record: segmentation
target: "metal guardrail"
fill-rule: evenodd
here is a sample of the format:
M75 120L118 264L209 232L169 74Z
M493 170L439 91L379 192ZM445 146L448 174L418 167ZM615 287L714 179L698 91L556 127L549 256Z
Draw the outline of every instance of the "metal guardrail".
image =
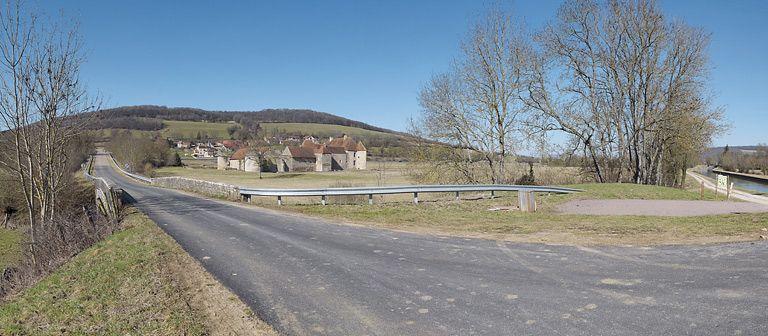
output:
M577 189L556 187L540 186L508 185L416 185L409 186L365 187L327 188L317 189L261 189L240 187L239 191L245 200L250 201L251 196L277 196L278 205L282 205L283 197L322 196L321 204L325 205L328 196L367 195L369 204L373 204L373 195L398 194L404 194L413 193L413 203L418 205L418 193L455 193L457 201L461 192L479 192L490 191L493 198L495 191L518 191L521 211L535 211L534 192L555 193L573 193L582 191Z
M297 197L320 196L322 205L327 205L327 196L368 195L368 203L373 205L373 195L408 194L413 194L413 203L418 204L418 193L455 193L456 200L460 200L460 192L491 192L491 198L496 191L517 192L521 211L534 212L536 207L535 198L535 192L550 193L569 193L582 192L578 189L544 186L514 185L505 185L495 184L493 185L424 185L402 186L367 187L320 188L314 189L283 189L236 187L243 200L250 202L252 196L276 196L278 205L283 205L283 197ZM121 168L111 153L107 153L115 165L123 174L146 183L153 184L153 179L141 175L130 173Z
M123 190L111 184L104 178L95 176L90 174L93 166L93 157L91 156L84 166L84 170L83 174L86 179L94 184L96 204L100 211L111 219L115 219L118 217L122 203L121 199L122 191Z
M128 172L121 168L119 164L110 153L107 153L107 154L113 162L118 170L124 174L130 177L141 181L147 183L152 184L152 178L146 177L141 175Z

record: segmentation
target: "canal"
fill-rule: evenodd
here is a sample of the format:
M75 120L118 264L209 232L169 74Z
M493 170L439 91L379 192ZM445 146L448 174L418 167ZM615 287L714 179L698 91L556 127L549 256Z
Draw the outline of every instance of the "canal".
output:
M750 192L757 194L768 194L768 181L762 183L754 180L748 179L733 175L729 175L731 181L734 185L734 187L745 191ZM702 172L704 175L713 179L716 179L715 173L711 169L707 169L706 171Z

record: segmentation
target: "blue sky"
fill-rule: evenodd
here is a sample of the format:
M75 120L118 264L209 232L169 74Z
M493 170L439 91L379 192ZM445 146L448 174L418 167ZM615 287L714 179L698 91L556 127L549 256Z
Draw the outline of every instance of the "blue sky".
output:
M280 1L266 2L244 1L77 1L41 0L33 3L52 14L60 10L79 21L88 51L88 60L82 71L83 80L104 98L106 106L148 104L195 107L216 110L257 110L265 108L308 108L332 113L396 130L406 130L408 117L419 114L417 95L420 88L432 75L446 70L471 22L488 8L489 1ZM711 31L712 88L716 95L715 103L724 107L732 128L729 133L716 139L715 145L745 145L768 141L768 1L682 1L660 0L667 14ZM534 29L553 17L561 1L518 1L506 4Z

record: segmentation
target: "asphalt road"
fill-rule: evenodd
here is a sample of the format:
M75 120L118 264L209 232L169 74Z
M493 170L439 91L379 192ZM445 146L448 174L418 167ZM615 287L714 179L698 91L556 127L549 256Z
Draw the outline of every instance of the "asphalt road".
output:
M590 248L518 243L413 234L349 226L189 195L184 193L142 185L115 172L103 159L96 160L95 173L120 185L137 201L136 205L178 241L180 245L283 335L747 335L768 335L768 242L723 245L643 248L612 247Z

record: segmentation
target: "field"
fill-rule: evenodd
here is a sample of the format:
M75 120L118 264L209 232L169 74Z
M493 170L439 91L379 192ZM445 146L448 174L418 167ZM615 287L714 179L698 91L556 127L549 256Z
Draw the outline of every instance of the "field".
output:
M15 231L0 228L0 275L5 268L6 267L12 265L19 261L21 252L20 247L21 235Z
M0 335L59 335L63 334L164 335L183 335L235 334L273 335L272 330L252 315L245 305L219 284L207 273L168 236L142 214L132 212L124 221L124 229L79 254L59 269L36 284L0 304Z
M237 124L233 123L222 123L204 122L180 121L164 120L165 128L162 129L161 134L165 137L170 137L176 139L192 139L197 137L198 133L205 137L220 139L229 139L230 136L226 129Z
M272 188L321 188L337 186L342 184L350 186L404 185L412 184L407 175L407 163L391 162L382 163L374 161L368 161L369 170L322 172L268 173L262 173L263 178L259 179L258 173L230 170L223 171L210 168L191 168L194 166L178 167L163 167L155 171L155 177L170 176L180 176L241 186ZM190 162L194 160L185 160L185 164Z
M98 137L103 138L111 138L118 132L129 132L133 137L140 138L151 138L155 136L158 132L152 131L133 130L117 129L101 129L103 130L93 131Z
M340 125L308 123L261 123L260 126L268 133L291 134L313 135L317 137L337 137L343 134L359 138L379 136L377 137L389 137L398 138L399 136L388 133Z

